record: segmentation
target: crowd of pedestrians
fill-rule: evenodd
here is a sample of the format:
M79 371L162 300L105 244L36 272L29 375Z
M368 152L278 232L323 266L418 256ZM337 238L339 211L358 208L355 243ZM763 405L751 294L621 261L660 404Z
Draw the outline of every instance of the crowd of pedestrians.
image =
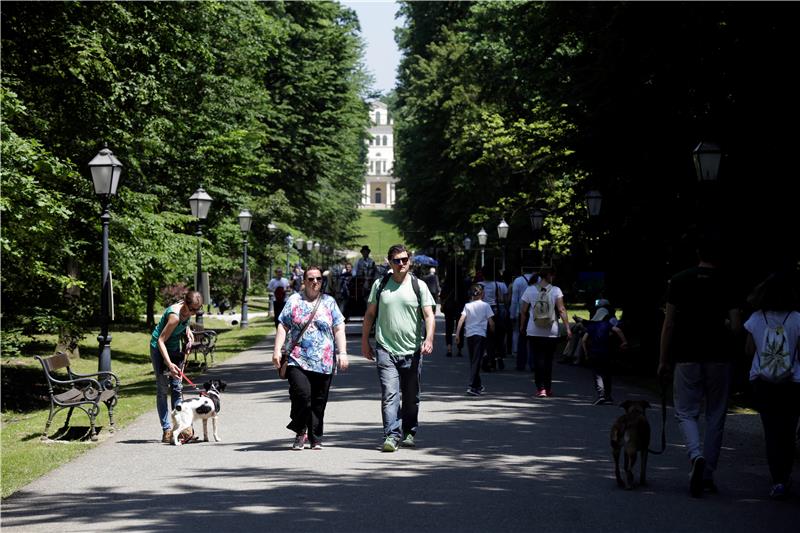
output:
M446 357L461 356L465 346L470 360L466 394L480 397L487 389L481 373L503 370L509 354L517 371L533 371L536 398L553 397L553 362L566 339L566 362L585 362L593 372L594 405L612 404L613 353L625 353L629 341L607 298L597 300L590 320L569 321L562 288L555 284L556 272L553 268L523 269L515 279L478 270L470 277L464 268L447 273L441 283L433 267L418 278L413 274L411 256L403 244L390 247L386 263L377 266L366 245L355 269L346 261L325 275L316 267L309 267L300 286L296 288L277 271L270 291L295 290L277 313L278 331L273 362L278 366L281 347L287 347L309 316L314 317L309 338L293 344L289 350L290 430L295 431L294 449L321 448L324 412L333 373L348 368L343 326L356 294L363 298L362 355L376 364L380 387L384 453L416 445L420 406L420 379L424 357L432 353L437 304L444 316ZM790 276L773 275L757 287L745 302L740 289L718 266L718 251L713 240L700 240L697 265L671 277L666 293L658 372L663 379L671 376L675 417L681 431L689 464L689 493L695 497L719 491L713 476L719 463L734 360L745 353L752 358L749 374L755 402L763 424L771 483L770 496L779 500L789 494L800 412L800 315L797 311L797 293ZM319 298L323 311L316 317L310 309ZM743 311L750 311L749 319L743 323Z

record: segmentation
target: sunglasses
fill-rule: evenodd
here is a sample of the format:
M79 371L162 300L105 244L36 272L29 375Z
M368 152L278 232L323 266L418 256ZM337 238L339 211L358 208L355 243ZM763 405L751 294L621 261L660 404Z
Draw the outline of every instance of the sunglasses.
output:
M392 261L395 265L407 264L409 260L409 257L403 257L401 258L393 258Z
M305 279L310 282L322 282L323 278L321 277L309 277Z

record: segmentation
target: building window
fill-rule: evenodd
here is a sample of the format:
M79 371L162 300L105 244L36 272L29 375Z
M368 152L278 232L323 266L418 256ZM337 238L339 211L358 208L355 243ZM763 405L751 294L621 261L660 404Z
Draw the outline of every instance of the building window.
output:
M375 114L375 123L379 125L381 122L381 116L380 111L376 111Z
M383 137L383 145L386 146L388 145L387 138L387 137L385 134Z
M371 175L374 171L374 163L375 162L371 161L369 163L369 172Z

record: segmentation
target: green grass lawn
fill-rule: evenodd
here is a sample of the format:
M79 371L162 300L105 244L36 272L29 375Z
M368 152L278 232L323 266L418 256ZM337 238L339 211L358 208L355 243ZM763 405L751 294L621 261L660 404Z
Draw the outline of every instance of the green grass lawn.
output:
M404 242L399 230L393 221L394 212L391 210L360 210L360 217L358 225L358 233L365 236L357 241L356 251L359 251L362 245L367 244L372 251L371 256L376 262L380 262L385 256L390 246Z
M2 448L2 464L0 468L3 498L12 494L28 483L95 446L93 442L71 438L81 431L68 433L65 440L45 442L40 441L49 412L49 404L42 367L32 355L51 355L56 340L55 336L40 336L33 353L13 359L2 358L2 391L3 403L1 444ZM148 347L151 332L143 330L137 331L112 331L112 371L120 378L120 397L115 410L115 425L119 430L139 416L155 408L155 385ZM249 348L275 331L270 319L260 317L250 321L248 328L231 327L223 321L205 318L205 327L217 331L218 335L215 362L221 362ZM80 373L97 372L97 350L96 335L88 334L79 347L82 357L72 362L73 371ZM88 420L85 412L75 409L69 424L75 428L88 429ZM49 432L51 438L65 422L67 409L56 415ZM108 427L108 416L104 404L96 422L101 428L101 440ZM199 365L189 364L187 374L191 379L200 372ZM142 435L146 440L159 438L155 418L153 435Z

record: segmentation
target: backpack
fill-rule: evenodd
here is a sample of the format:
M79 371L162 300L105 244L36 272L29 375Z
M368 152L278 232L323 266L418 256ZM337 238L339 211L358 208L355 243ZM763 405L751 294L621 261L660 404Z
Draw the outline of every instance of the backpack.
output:
M550 296L552 285L551 285L546 288L541 288L538 293L537 297L533 303L533 319L535 326L543 328L550 328L555 321L556 317L554 307L551 302Z
M284 301L286 292L285 288L281 285L280 285L275 289L274 294L274 296L275 302L280 303Z
M792 378L796 349L794 354L789 352L784 326L791 313L788 313L781 324L777 326L770 325L765 312L761 311L765 321L766 328L761 347L758 353L759 361L759 368L758 377L773 383L785 381Z
M610 352L610 336L612 332L613 326L608 320L597 322L588 321L584 323L588 337L588 357L600 358L607 357Z

